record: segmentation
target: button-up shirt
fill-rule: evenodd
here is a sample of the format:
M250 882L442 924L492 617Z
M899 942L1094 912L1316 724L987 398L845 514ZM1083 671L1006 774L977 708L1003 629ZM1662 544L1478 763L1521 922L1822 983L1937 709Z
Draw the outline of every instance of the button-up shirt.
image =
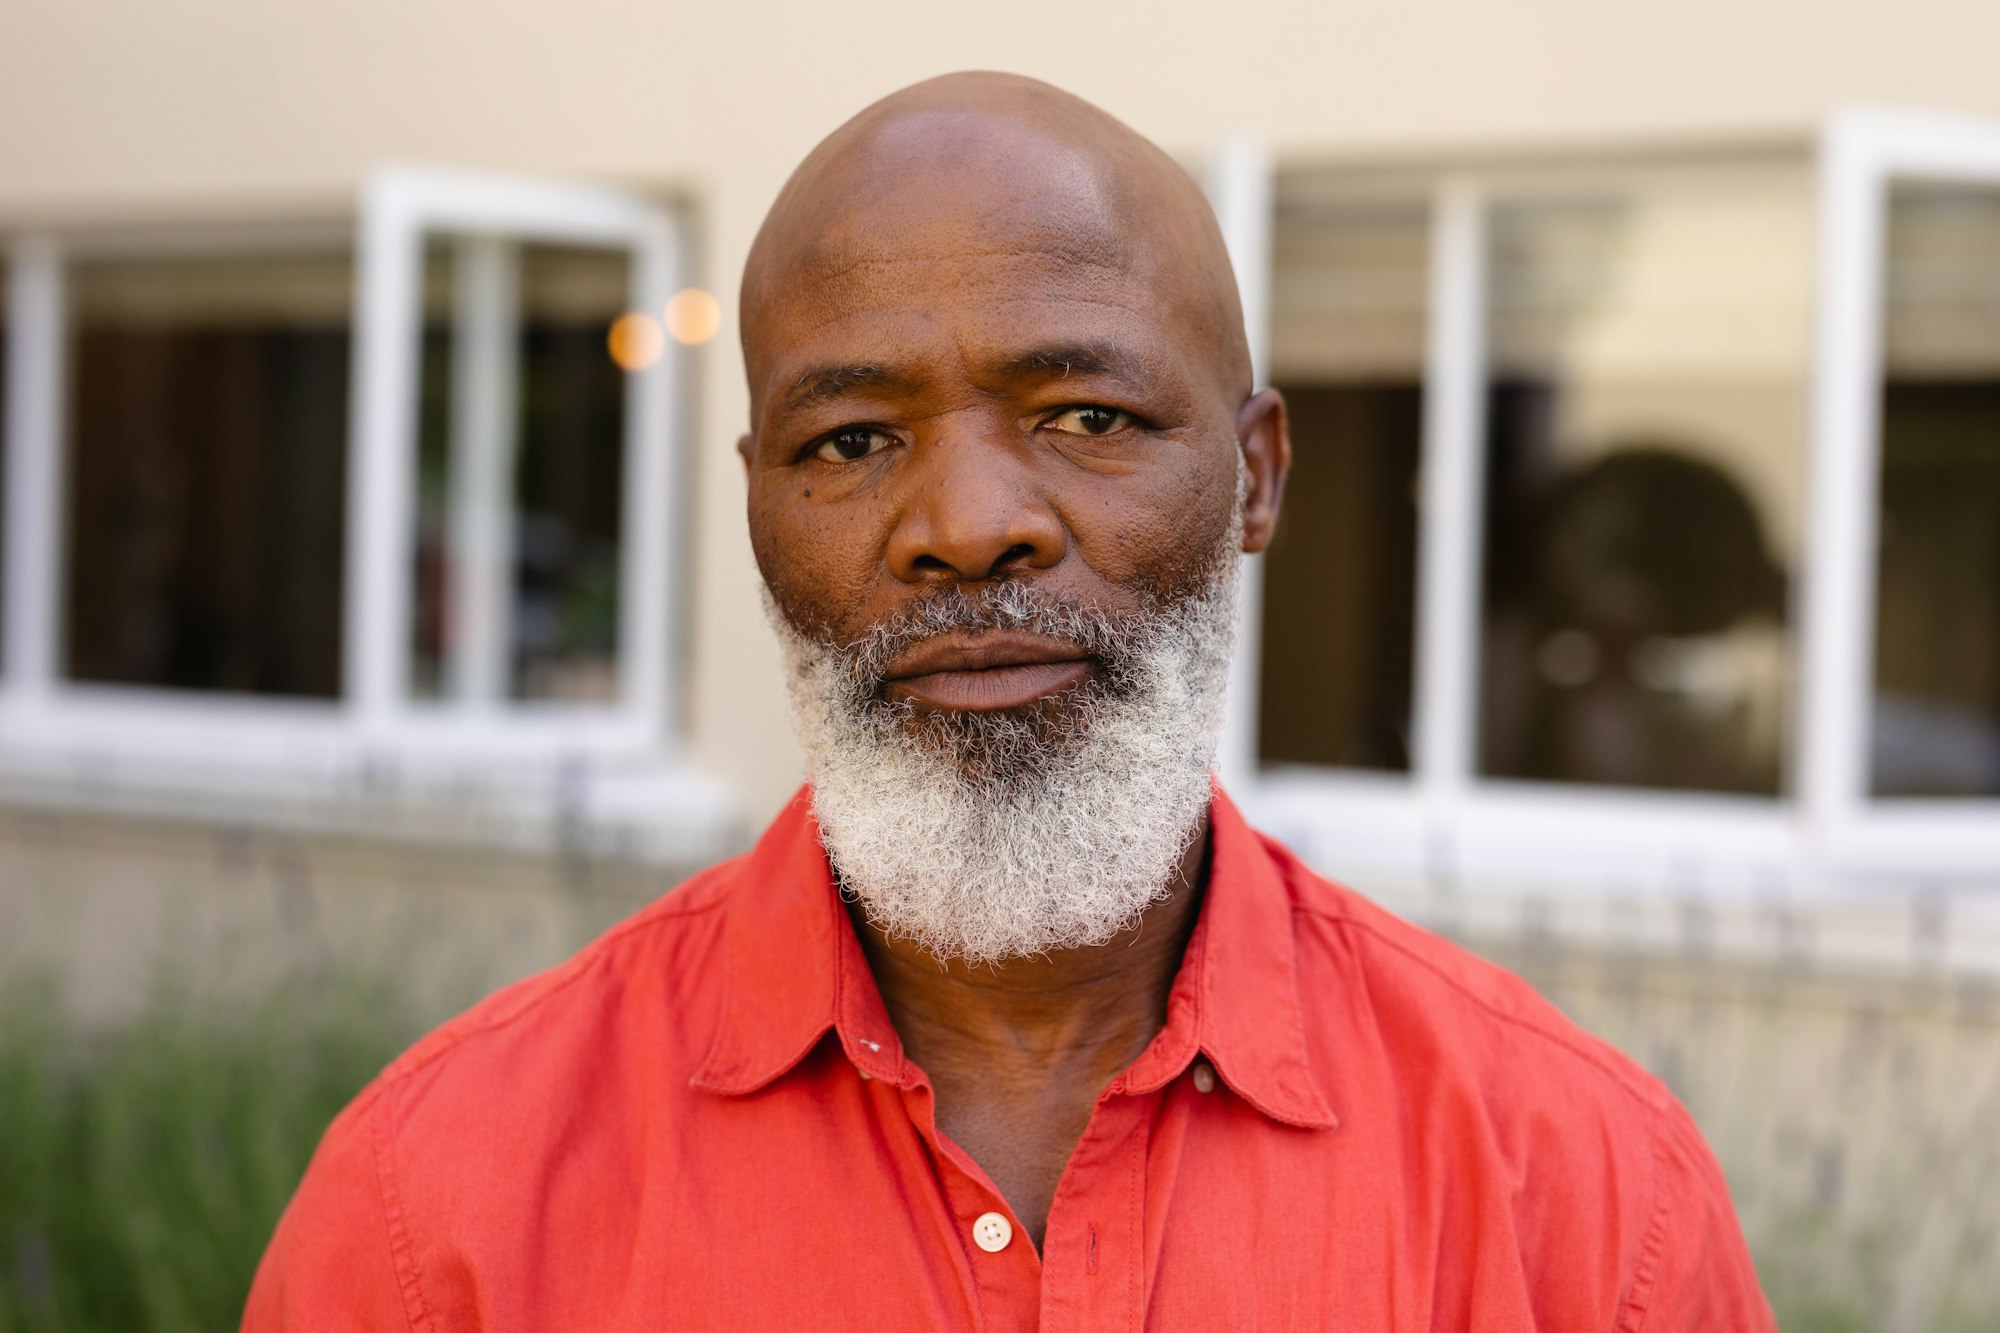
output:
M262 1262L244 1323L247 1330L981 1329L1108 1330L1764 1330L1772 1326L1717 1166L1684 1111L1654 1078L1575 1027L1518 980L1326 881L1249 827L1220 792L1212 804L1208 883L1161 1032L1100 1094L1056 1190L1040 1251L979 1163L938 1131L931 1082L905 1054L873 981L802 791L748 855L700 874L554 970L500 993L417 1044L356 1099L328 1131Z

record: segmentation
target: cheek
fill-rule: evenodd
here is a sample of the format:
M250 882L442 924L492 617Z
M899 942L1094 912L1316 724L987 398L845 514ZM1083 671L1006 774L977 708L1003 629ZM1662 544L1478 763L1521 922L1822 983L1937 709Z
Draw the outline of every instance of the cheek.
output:
M1129 478L1126 485L1082 492L1064 506L1081 555L1094 571L1110 582L1143 588L1163 599L1176 599L1200 588L1212 570L1216 552L1227 536L1236 490L1233 456L1218 463L1211 450L1188 454L1174 465Z
M880 556L871 507L815 502L796 478L777 482L753 482L747 511L752 549L760 571L778 605L795 625L808 630L837 630L850 621L869 595Z

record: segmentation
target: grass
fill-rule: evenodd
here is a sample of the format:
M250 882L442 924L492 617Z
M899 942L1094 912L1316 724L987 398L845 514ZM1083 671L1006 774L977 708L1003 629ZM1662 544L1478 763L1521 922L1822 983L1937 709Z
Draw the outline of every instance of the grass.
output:
M47 989L14 985L0 1007L0 1333L234 1329L258 1258L326 1123L414 1035L384 996L365 987L280 993L237 1013L169 994L133 1026L82 1040L63 1026Z

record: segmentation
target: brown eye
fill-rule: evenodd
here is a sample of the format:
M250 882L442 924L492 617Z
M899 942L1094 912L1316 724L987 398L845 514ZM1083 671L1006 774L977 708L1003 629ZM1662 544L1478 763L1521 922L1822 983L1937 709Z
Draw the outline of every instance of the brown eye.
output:
M889 438L880 431L866 428L851 428L827 437L815 451L815 457L828 462L853 462L870 455L889 444Z
M1107 407L1087 405L1068 409L1049 424L1067 433L1089 436L1102 436L1113 432L1130 422L1128 413Z

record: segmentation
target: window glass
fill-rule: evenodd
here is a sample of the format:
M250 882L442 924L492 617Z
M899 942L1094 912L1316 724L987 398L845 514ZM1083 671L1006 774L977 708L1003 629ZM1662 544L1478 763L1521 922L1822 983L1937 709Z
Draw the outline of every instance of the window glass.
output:
M1781 790L1792 659L1788 590L1802 515L1801 469L1810 327L1809 192L1801 174L1777 168L1665 179L1598 198L1496 205L1489 215L1488 352L1480 771L1488 776L1654 788L1773 794Z
M416 696L455 701L534 700L609 702L617 700L626 382L609 334L627 305L631 264L623 251L441 237L427 251L420 425L412 684Z
M1888 219L1881 414L1880 524L1871 752L1871 789L1879 795L2000 796L2000 189L1903 184L1891 190Z
M340 691L352 263L344 255L310 255L79 261L70 266L72 334L69 372L64 621L65 675L77 681L260 695L332 698Z
M1272 377L1287 401L1295 458L1277 533L1264 563L1261 625L1259 755L1266 764L1308 764L1404 772L1409 769L1416 563L1416 497L1426 333L1428 222L1421 204L1360 202L1322 197L1311 178L1279 182L1274 238Z

